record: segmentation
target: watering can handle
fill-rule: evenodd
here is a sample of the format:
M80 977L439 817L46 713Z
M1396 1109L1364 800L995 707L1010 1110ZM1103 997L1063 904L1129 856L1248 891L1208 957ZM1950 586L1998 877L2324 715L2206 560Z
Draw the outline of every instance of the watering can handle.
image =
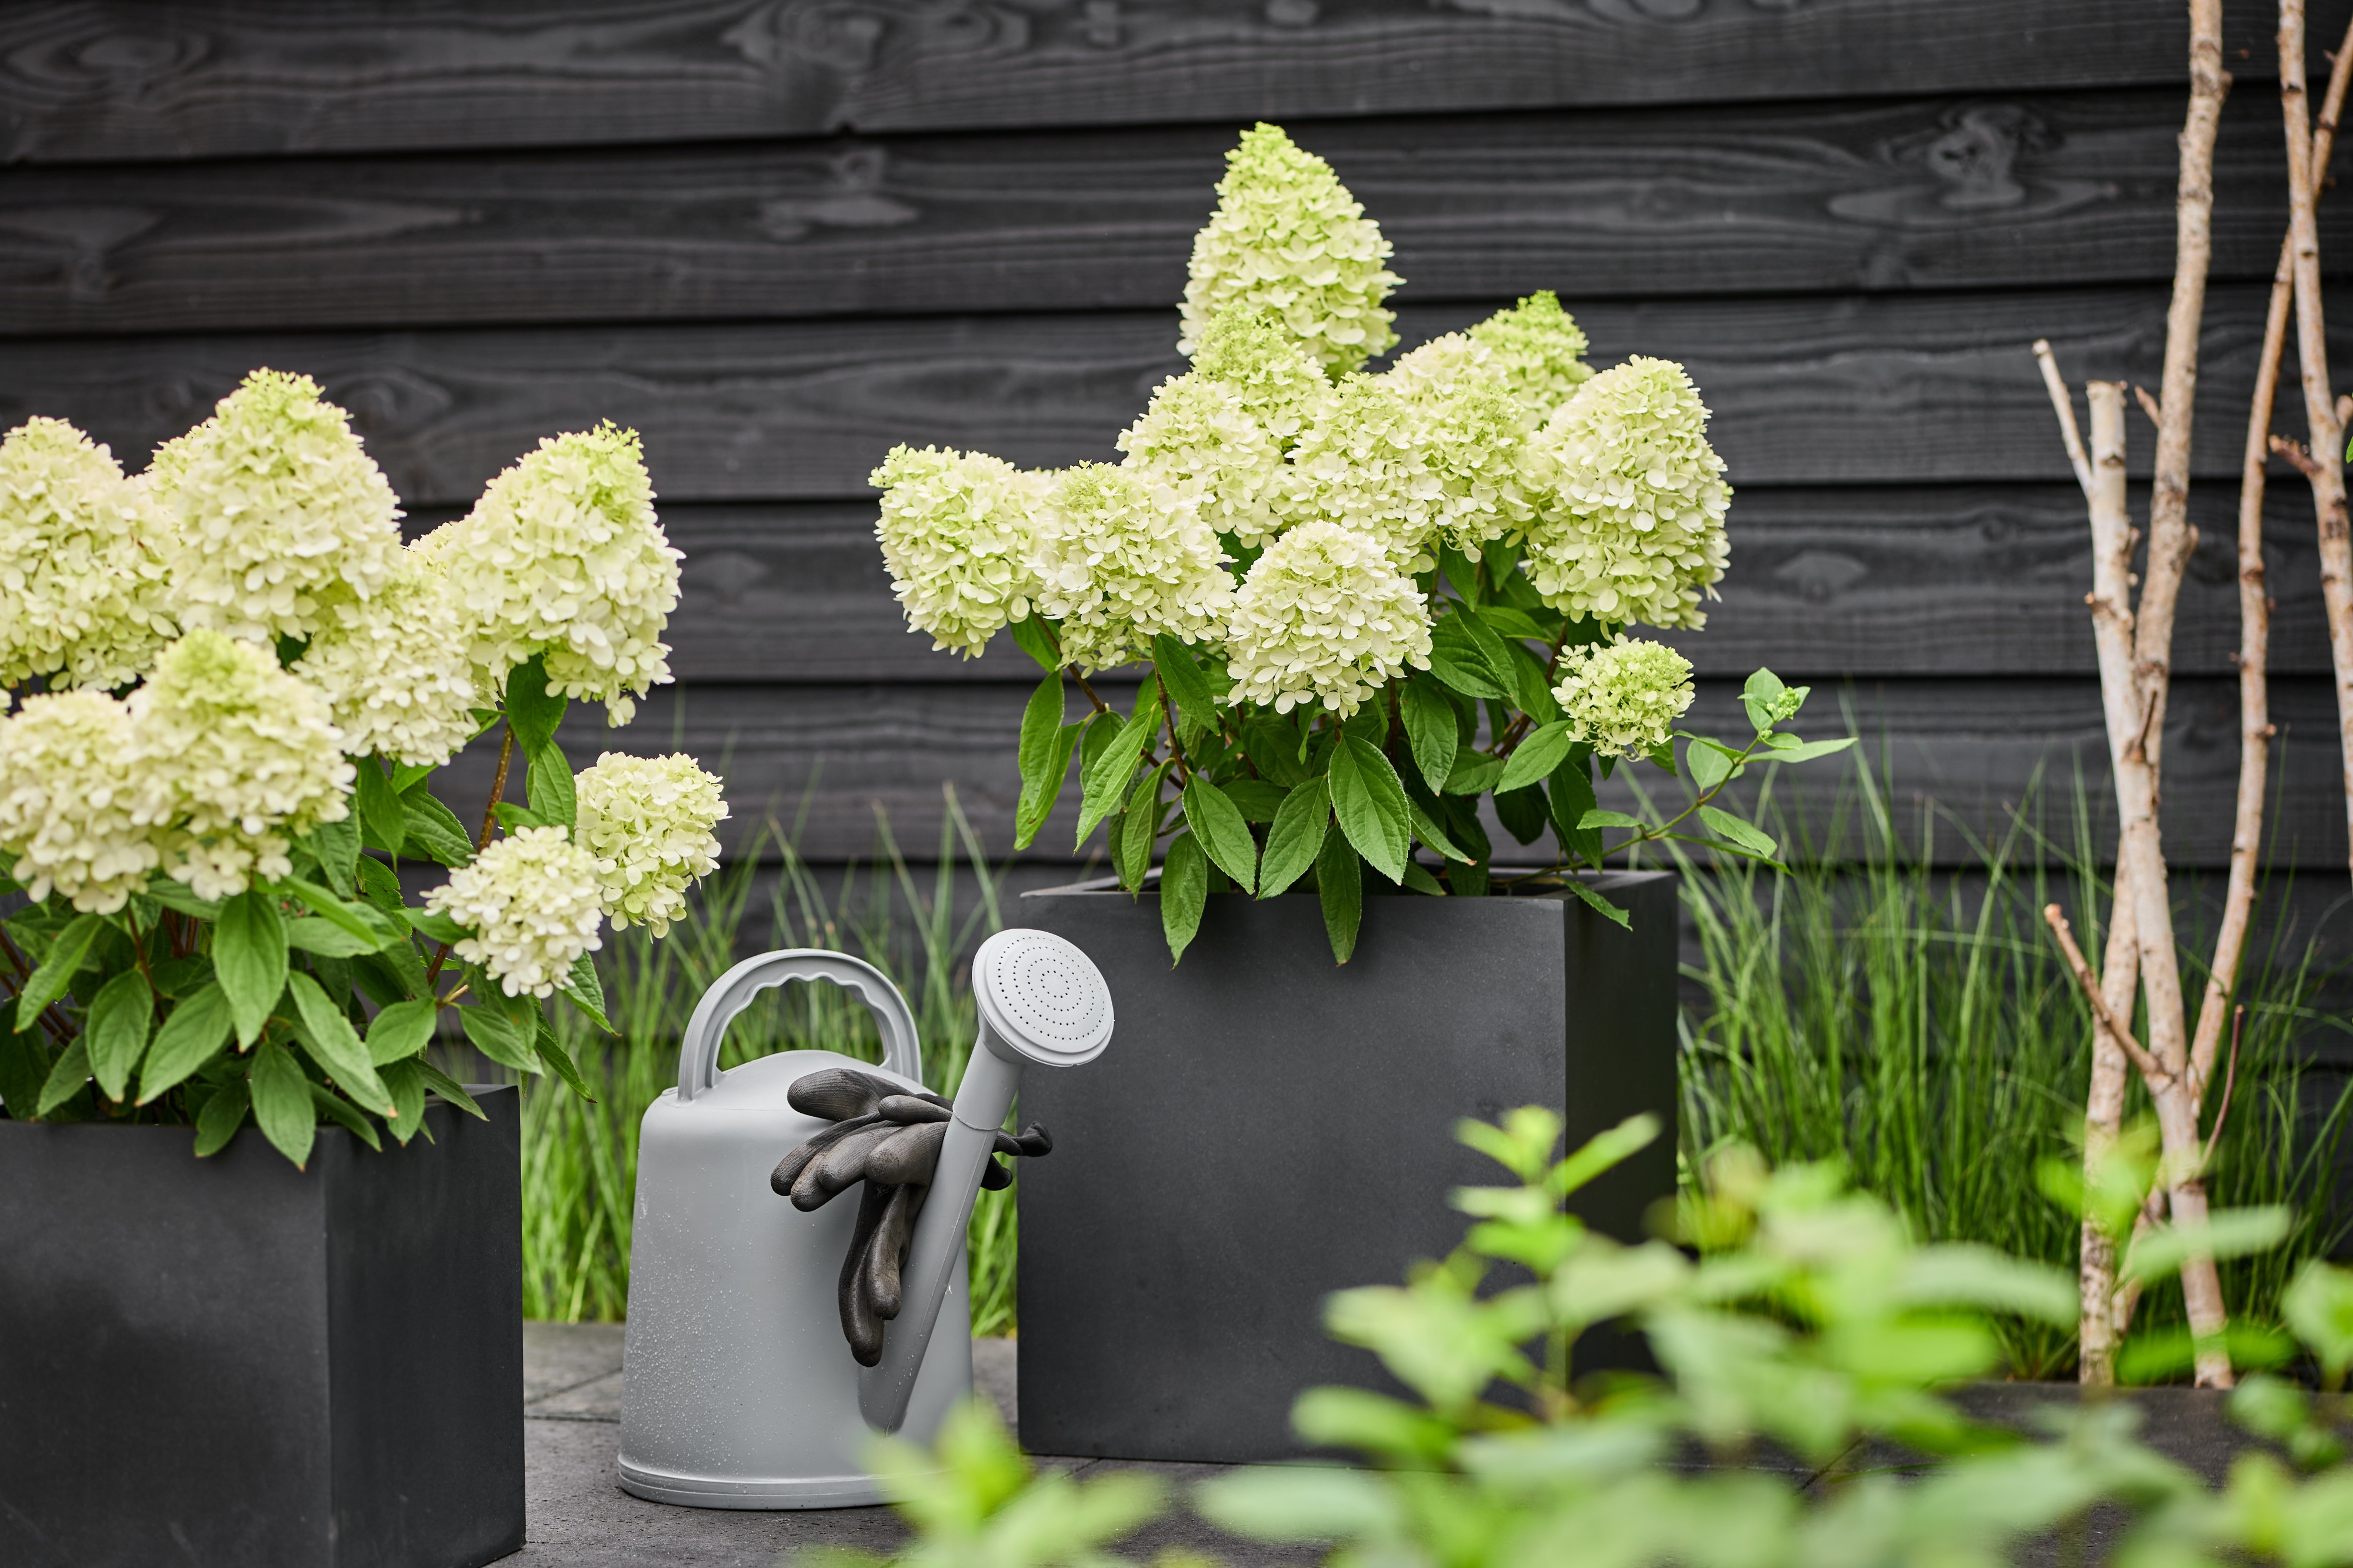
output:
M756 956L735 965L706 992L694 1011L681 1042L677 1100L685 1103L717 1084L717 1056L729 1024L764 990L797 980L826 979L856 994L873 1014L882 1040L884 1069L916 1082L921 1082L921 1050L912 1014L897 987L873 966L847 954L827 950L786 950Z

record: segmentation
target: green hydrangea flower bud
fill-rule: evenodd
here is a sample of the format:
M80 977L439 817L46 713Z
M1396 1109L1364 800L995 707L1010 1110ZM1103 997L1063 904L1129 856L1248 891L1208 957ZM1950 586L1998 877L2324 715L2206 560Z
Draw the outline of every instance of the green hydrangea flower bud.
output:
M1594 375L1592 369L1581 361L1588 347L1588 337L1562 308L1552 290L1541 290L1470 329L1469 337L1488 349L1513 395L1528 406L1535 420L1542 421Z
M1183 305L1179 352L1192 355L1219 309L1237 303L1273 312L1334 376L1354 370L1397 342L1383 299L1403 280L1385 267L1393 248L1324 160L1297 148L1281 128L1261 122L1228 155L1229 172L1218 185L1219 207L1196 239Z

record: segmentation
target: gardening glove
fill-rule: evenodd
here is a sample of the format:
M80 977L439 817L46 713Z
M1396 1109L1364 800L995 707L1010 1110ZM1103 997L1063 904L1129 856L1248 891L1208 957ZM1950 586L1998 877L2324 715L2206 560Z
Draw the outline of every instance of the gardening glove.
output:
M786 1094L794 1109L834 1122L790 1152L771 1174L771 1188L805 1212L815 1210L861 1180L866 1188L838 1285L838 1307L845 1338L860 1365L879 1363L886 1326L902 1310L902 1275L913 1228L933 1179L951 1114L950 1103L927 1092L908 1093L886 1080L850 1069L830 1069L798 1079ZM1035 1157L1050 1152L1051 1137L1034 1123L1018 1136L997 1133L993 1153ZM994 1191L1010 1184L1011 1171L993 1158L987 1163L981 1185Z

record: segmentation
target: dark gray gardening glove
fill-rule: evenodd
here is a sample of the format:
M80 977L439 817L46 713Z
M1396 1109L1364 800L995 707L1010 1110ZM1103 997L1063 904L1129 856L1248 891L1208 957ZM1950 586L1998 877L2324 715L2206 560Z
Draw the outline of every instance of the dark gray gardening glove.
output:
M949 1102L927 1092L910 1094L886 1080L850 1069L829 1069L796 1081L786 1096L794 1109L835 1123L797 1146L772 1173L771 1187L804 1211L814 1211L859 1181L867 1185L838 1287L838 1303L845 1338L861 1366L879 1363L886 1324L901 1310L902 1272L915 1223L931 1184L951 1112ZM1032 1157L1050 1152L1052 1141L1042 1127L1033 1124L1018 1137L998 1132L993 1152ZM981 1184L991 1191L1010 1184L1011 1170L991 1158Z

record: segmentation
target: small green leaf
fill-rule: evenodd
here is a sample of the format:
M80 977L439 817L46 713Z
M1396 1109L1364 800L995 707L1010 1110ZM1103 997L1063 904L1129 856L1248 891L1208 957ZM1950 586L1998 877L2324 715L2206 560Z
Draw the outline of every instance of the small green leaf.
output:
M540 1071L531 1047L532 1029L486 1005L463 1006L457 1010L468 1039L486 1057L497 1063L529 1074Z
M567 698L549 693L549 683L543 656L535 656L509 673L504 710L520 752L528 759L550 745L568 705Z
M439 1007L431 998L403 1000L381 1008L370 1022L364 1041L370 1064L380 1068L415 1056L432 1040ZM388 1088L392 1083L389 1073L379 1074Z
M1161 691L1156 678L1148 681L1139 693L1135 710L1102 751L1083 770L1082 815L1074 847L1082 847L1097 826L1119 808L1128 792L1130 782L1147 745L1160 727L1163 711Z
M1417 862L1409 861L1402 884L1407 889L1427 896L1445 896L1446 889L1430 872Z
M1139 781L1120 816L1114 818L1109 839L1121 885L1133 892L1140 891L1150 868L1152 856L1165 813L1162 786L1170 766L1164 763Z
M1503 639L1550 642L1551 633L1538 624L1527 612L1507 605L1496 604L1479 606L1479 618Z
M310 851L334 887L349 890L355 884L361 848L360 825L349 815L338 821L315 825L299 842Z
M1032 694L1024 710L1018 748L1019 792L1016 816L1018 850L1029 847L1058 798L1080 727L1062 723L1066 701L1061 675L1050 672Z
M540 1019L533 1044L538 1057L579 1099L594 1103L596 1097L573 1058L554 1035L552 1026L543 1015Z
M1685 747L1684 771L1693 784L1703 793L1711 792L1733 774L1736 752L1728 752L1718 742L1700 738L1692 738Z
M371 939L375 946L365 951L382 951L406 941L406 933L397 921L372 904L346 900L318 885L301 879L289 878L276 884L276 891L296 898L319 917L353 936Z
M247 1078L255 1118L266 1139L299 1168L306 1166L315 1141L316 1114L308 1079L295 1061L275 1040L264 1039L255 1050Z
M2306 1261L2281 1297L2281 1309L2289 1327L2312 1352L2330 1378L2340 1378L2353 1363L2353 1271L2314 1259Z
M1285 787L1257 778L1239 777L1224 781L1220 787L1240 811L1247 822L1257 824L1271 824L1290 792Z
M470 863L475 851L466 829L449 808L426 789L419 788L400 796L406 830L403 852L453 868Z
M1851 736L1836 740L1808 742L1799 741L1795 736L1775 735L1768 743L1768 749L1761 752L1755 760L1765 762L1796 763L1844 751L1856 743L1856 737Z
M1161 633L1153 637L1154 663L1164 689L1184 715L1205 731L1215 734L1221 729L1216 694L1192 652L1181 641L1170 634Z
M347 957L376 952L385 944L376 936L357 934L339 922L318 917L301 917L284 922L284 934L288 949L332 958Z
M1359 855L1394 883L1401 879L1410 844L1410 819L1404 790L1386 755L1367 742L1345 736L1333 752L1329 778L1334 813L1345 836Z
M1325 781L1317 777L1299 785L1285 795L1269 832L1261 867L1257 894L1261 898L1275 896L1289 889L1316 860L1330 828L1329 792Z
M1459 747L1457 713L1452 704L1430 679L1418 674L1407 682L1400 699L1402 719L1416 767L1432 792L1443 791L1454 767Z
M1536 727L1525 735L1508 758L1501 774L1491 787L1499 793L1529 786L1546 777L1556 768L1572 743L1567 721L1557 721Z
M1598 862L1604 852L1599 831L1578 826L1585 815L1595 807L1595 793L1589 771L1589 750L1581 744L1571 748L1552 773L1546 799L1554 824L1568 851L1590 862Z
M401 912L402 916L416 931L436 942L453 943L467 937L470 932L445 912L415 908L405 908Z
M88 1048L92 1071L106 1100L120 1101L148 1045L154 1001L146 977L134 968L114 975L96 994L86 1016L82 1037Z
M1460 795L1478 795L1493 789L1504 772L1505 761L1482 752L1466 751L1458 754L1443 784L1442 794Z
M1771 857L1777 853L1778 845L1770 836L1732 814L1711 805L1703 805L1698 809L1697 816L1720 836L1733 843L1761 856Z
M397 911L403 902L403 892L397 874L383 861L372 857L364 857L360 864L358 879L361 900L380 910Z
M1171 841L1163 864L1160 883L1160 908L1164 930L1174 966L1195 937L1205 908L1208 881L1208 863L1197 840L1190 832L1179 831Z
M1498 818L1509 833L1521 844L1531 843L1545 832L1550 809L1546 792L1537 784L1517 790L1498 792L1493 796Z
M1447 858L1468 864L1474 858L1457 846L1436 820L1409 791L1406 795L1410 827L1414 836L1433 851ZM1409 859L1407 868L1409 879L1415 868Z
M543 822L569 828L576 826L577 805L576 784L568 762L561 749L551 743L529 753L525 790L531 809Z
M43 1010L69 991L75 974L84 966L98 938L110 924L103 916L86 912L74 918L52 941L45 956L26 982L17 999L18 1015L31 1024L37 1022Z
M487 1115L458 1082L419 1057L407 1064L414 1067L420 1076L425 1087L439 1096L459 1110L480 1120L488 1121Z
M512 802L501 801L492 805L492 815L497 822L511 832L521 827L539 827L552 826L548 820L533 810Z
M2270 1249L2286 1237L2293 1222L2289 1211L2281 1205L2213 1210L2202 1226L2161 1226L2131 1240L2118 1273L2124 1280L2150 1281L2175 1273L2192 1258L2201 1255L2223 1260Z
M1345 964L1352 958L1358 936L1362 914L1361 858L1344 834L1327 835L1315 861L1318 889L1328 940L1336 963Z
M584 952L575 957L558 990L607 1033L616 1032L607 1017L604 992L591 954Z
M1611 903L1599 893L1578 878L1571 877L1567 879L1566 886L1572 894L1621 928L1630 930L1630 918L1627 911Z
M1253 891L1257 881L1257 846L1242 812L1219 786L1197 775L1187 782L1181 796L1187 823L1209 858L1246 893Z
M396 1141L406 1145L422 1124L425 1104L426 1083L421 1065L412 1060L400 1060L385 1066L380 1073L394 1099L397 1113L389 1121L388 1127Z
M230 1005L240 1050L248 1047L258 1037L286 986L288 972L288 941L274 897L256 888L227 900L215 930L212 952L216 977Z
M239 1079L224 1086L207 1099L197 1117L195 1152L198 1158L213 1155L227 1145L246 1121L250 1107L250 1093L247 1083Z
M309 1087L315 1110L357 1136L374 1151L382 1152L381 1138L375 1126L363 1116L358 1110L321 1084L312 1081Z
M406 823L400 797L385 773L377 757L360 759L356 765L357 779L354 797L364 846L395 856L400 852L406 837Z
M1645 825L1637 817L1624 813L1599 808L1586 810L1575 825L1579 829L1618 828L1641 830Z
M37 1101L36 1117L45 1118L77 1094L90 1081L91 1074L86 1043L79 1037L68 1045L47 1074Z
M1430 663L1430 672L1444 684L1470 697L1502 700L1512 695L1501 674L1489 663L1477 635L1466 628L1476 624L1475 617L1460 611L1439 616L1433 627Z
M219 918L221 905L219 901L200 899L184 885L159 876L150 883L145 894L166 909L195 918L211 921Z
M1500 688L1506 700L1516 699L1519 688L1512 647L1485 619L1483 611L1455 613L1443 619L1459 623L1460 629L1476 648L1486 671Z
M1050 673L1059 670L1061 662L1053 635L1044 619L1033 613L1011 624L1009 629L1017 645L1042 668Z
M289 977L286 987L294 999L301 1027L297 1037L319 1066L354 1100L383 1115L395 1112L390 1095L375 1071L370 1054L348 1017L310 974L297 971Z

